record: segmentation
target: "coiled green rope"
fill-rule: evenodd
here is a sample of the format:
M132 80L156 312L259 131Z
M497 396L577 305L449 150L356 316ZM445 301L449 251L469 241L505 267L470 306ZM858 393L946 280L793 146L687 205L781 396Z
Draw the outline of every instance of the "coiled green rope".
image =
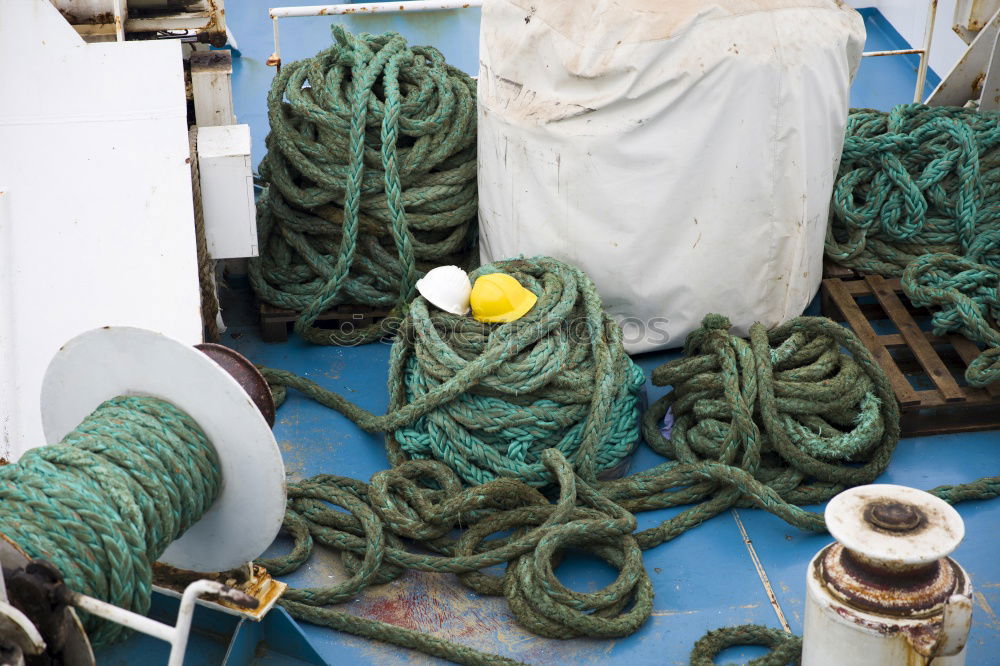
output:
M928 254L919 258L907 266L901 281L904 291L915 306L940 307L933 315L931 321L934 333L941 336L955 331L969 339L986 345L987 349L968 366L965 377L970 385L982 387L1000 379L1000 331L990 326L990 321L1000 322L1000 269L977 263L972 260L949 254Z
M222 483L216 453L195 421L168 403L155 398L117 397L102 404L57 445L29 449L16 463L0 467L0 531L32 557L46 559L60 569L70 589L143 614L150 606L152 565L174 539L178 538L213 504ZM122 626L85 617L85 627L95 647L120 639L126 631Z
M711 315L687 343L684 357L656 370L653 382L675 387L645 415L642 429L650 446L669 459L658 467L613 481L596 480L607 438L592 433L616 433L615 421L634 422L634 402L622 399L640 380L620 345L620 329L603 314L595 286L579 271L551 258L502 262L481 270L510 272L540 297L524 320L484 328L468 319L432 311L417 297L394 345L389 376L390 414L377 417L309 381L279 370L263 370L280 401L287 386L343 413L367 430L384 429L392 469L376 474L370 484L325 474L291 485L285 528L296 539L293 553L264 563L284 573L305 562L315 541L340 551L352 578L340 585L294 593L286 607L301 619L395 642L395 631L325 607L346 600L366 586L388 581L407 569L459 574L462 581L480 593L505 596L519 623L544 636L622 636L635 631L649 615L640 550L665 542L732 506L760 506L805 529L823 530L822 517L795 505L822 501L848 485L868 482L884 469L898 438L898 408L886 379L867 351L848 330L822 318L800 318L769 332L755 325L750 342L731 335L725 318ZM545 448L513 466L500 437L493 456L474 455L463 432L504 431L504 418L533 426L531 405L541 399L540 388L476 423L477 408L455 409L471 396L513 396L498 389L528 387L539 373L564 403L588 405L578 449L559 450L563 437L545 437ZM551 573L551 561L567 547L591 549L621 571L615 584L587 596L567 591ZM660 525L634 534L636 511L675 506L690 507ZM416 459L400 444L412 429L438 439L425 449L432 460ZM667 408L676 420L669 441L659 431ZM456 461L471 459L488 475L485 483ZM554 486L560 491L555 505L533 487ZM508 563L500 579L482 574L482 568ZM586 339L570 337L566 323L575 319ZM449 651L447 658L463 661L468 656ZM545 415L559 411L546 402Z
M898 276L919 256L930 253L954 253L993 267L1000 266L1000 113L952 107L934 107L912 104L897 106L888 113L870 110L856 110L849 115L840 167L834 190L825 250L827 257L836 263L866 273Z
M801 658L802 638L777 629L758 625L741 625L717 629L709 632L697 641L690 654L690 666L715 666L714 657L726 648L745 645L759 645L772 648L766 655L747 662L747 666L785 666L789 664L798 664Z
M377 324L345 332L314 327L317 317L332 306L345 303L392 309L389 326L403 315L403 306L413 297L416 282L426 269L443 264L468 265L473 259L477 212L475 83L466 74L446 64L442 55L432 47L409 47L398 33L354 36L334 24L335 45L312 58L284 65L274 80L268 98L270 131L260 173L269 184L258 204L259 259L250 260L250 280L260 300L302 313L294 329L307 340L322 344L361 344L392 332Z
M551 472L541 463L541 452L552 447L562 452L584 480L593 482L602 472L614 468L633 450L639 438L639 395L645 376L624 352L620 328L603 311L594 285L580 270L548 257L498 262L484 267L471 275L508 272L539 297L535 307L521 319L502 326L486 325L430 307L422 297L414 300L392 348L389 375L389 413L378 417L305 379L280 370L263 369L264 376L274 388L292 387L347 416L368 432L387 432L386 445L391 465L411 459L443 460L466 484L480 484L499 477L517 478L537 487L552 482Z

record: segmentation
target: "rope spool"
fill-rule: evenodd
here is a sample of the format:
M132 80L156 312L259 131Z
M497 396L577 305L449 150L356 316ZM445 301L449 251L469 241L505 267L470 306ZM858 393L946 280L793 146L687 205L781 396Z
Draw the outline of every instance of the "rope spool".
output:
M155 398L117 397L102 404L58 444L31 449L17 462L0 468L0 530L31 558L45 559L58 567L71 589L143 614L150 606L152 565L177 538L202 517L218 496L222 480L218 457L204 433L190 417L167 402ZM126 631L121 625L85 618L85 626L93 644L100 646L122 638Z
M842 157L833 196L825 253L833 262L866 273L900 276L907 265L925 253L946 253L966 256L980 263L1000 269L1000 254L996 251L1000 240L1000 113L952 107L931 107L915 104L897 106L888 113L859 109L849 115Z
M270 132L260 174L269 184L258 204L258 233L262 255L250 263L250 280L260 300L302 313L294 329L307 340L322 344L361 344L392 332L376 324L346 333L314 327L318 315L338 304L357 304L391 309L390 323L399 319L423 272L439 264L469 265L474 259L477 207L476 184L476 85L470 77L445 63L443 56L433 47L409 47L398 33L354 36L334 24L335 45L312 58L284 65L274 80L268 98Z
M0 558L5 568L20 568L31 558L45 559L57 567L72 590L142 613L149 607L152 562L160 561L178 568L203 572L224 571L243 565L269 547L279 529L285 505L284 470L277 446L263 413L270 399L263 379L246 359L217 345L205 345L204 352L157 333L128 327L105 327L79 335L62 346L49 365L42 384L42 423L47 441L59 443L29 450L15 463L0 468ZM101 646L122 636L120 626L88 621L91 641ZM83 634L77 646L89 653Z

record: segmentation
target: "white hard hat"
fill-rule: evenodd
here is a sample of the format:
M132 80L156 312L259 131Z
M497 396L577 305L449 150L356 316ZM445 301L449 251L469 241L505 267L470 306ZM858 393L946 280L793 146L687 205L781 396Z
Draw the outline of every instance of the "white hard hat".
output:
M470 296L472 287L467 273L459 267L451 265L437 267L429 271L416 284L417 290L427 301L441 309L456 315L466 315L470 309Z

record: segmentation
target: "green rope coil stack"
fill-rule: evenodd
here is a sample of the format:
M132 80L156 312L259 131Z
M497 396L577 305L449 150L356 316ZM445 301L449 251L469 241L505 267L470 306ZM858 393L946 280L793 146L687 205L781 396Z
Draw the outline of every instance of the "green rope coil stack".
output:
M391 332L376 324L346 333L313 326L321 313L341 303L391 309L390 322L399 319L424 271L441 264L469 265L474 259L477 215L475 83L469 76L448 65L436 48L410 46L396 33L354 36L334 24L335 45L312 58L284 65L274 80L268 98L269 133L260 173L269 184L258 202L258 235L262 254L250 264L250 280L261 301L301 313L294 329L309 341L322 344L361 344Z
M934 107L912 104L898 106L888 113L870 110L856 110L849 115L840 167L834 190L825 251L829 260L864 273L898 276L919 256L930 253L951 253L997 268L1000 263L1000 113L953 107Z
M603 472L614 469L631 453L639 439L639 397L644 381L643 373L624 352L620 328L603 311L593 283L580 270L545 257L498 262L481 268L470 276L499 272L509 273L539 297L535 307L521 319L497 327L433 308L421 297L414 299L391 351L389 375L389 414L376 416L293 374L265 368L264 375L274 387L293 387L348 416L366 430L387 432L386 444L390 463L396 465L406 460L435 459L446 463L467 484L481 484L500 477L518 478L537 488L552 483L552 474L541 461L541 452L553 448L561 452L585 481L592 482Z
M821 503L849 486L869 483L886 468L899 437L899 410L887 378L862 343L850 331L823 317L798 317L768 332L759 323L751 327L749 342L729 333L729 321L719 315L708 315L701 328L690 335L684 347L685 357L665 364L653 371L653 383L673 388L644 414L644 434L647 444L670 461L649 470L602 484L602 492L631 511L695 504L676 517L637 535L644 548L659 544L733 506L753 506L766 509L804 530L825 530L821 516L801 509L796 505ZM668 409L675 420L668 440L661 432L661 424Z
M146 613L150 604L153 562L212 505L222 484L216 452L194 420L168 403L155 398L119 397L102 404L57 445L29 449L16 463L0 467L0 531L33 558L47 559L61 571L69 588L139 613ZM100 646L123 638L126 630L119 625L85 617L85 627L93 645Z

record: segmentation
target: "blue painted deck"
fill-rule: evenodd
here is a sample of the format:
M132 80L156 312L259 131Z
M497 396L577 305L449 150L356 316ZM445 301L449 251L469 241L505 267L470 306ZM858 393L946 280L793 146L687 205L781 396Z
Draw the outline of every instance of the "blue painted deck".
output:
M636 635L616 641L555 641L537 637L516 626L503 599L479 598L449 576L410 572L400 581L369 589L345 606L351 612L407 626L532 663L596 663L614 659L635 664L685 664L693 642L709 629L731 624L754 623L781 626L738 526L741 521L774 591L778 605L795 633L802 630L805 567L810 557L831 539L805 534L762 511L742 510L719 516L644 555L656 591L654 615ZM300 373L374 411L383 412L388 402L385 387L389 346L381 343L351 349L308 346L293 336L287 344L261 343L248 308L249 292L239 287L228 292L226 317L232 327L223 341L256 362ZM279 412L275 431L291 479L326 472L366 479L387 465L380 437L367 434L337 414L293 394ZM999 501L959 505L969 534L955 555L973 576L977 600L968 664L1000 663L1000 570L995 533L1000 521ZM972 480L997 471L1000 436L996 433L918 438L902 442L883 481L924 488ZM265 0L229 2L227 18L243 56L235 61L235 103L240 122L251 124L256 162L262 157L266 123L265 94L274 71L263 64L273 47ZM456 65L470 72L476 67L478 10L444 14L353 18L346 21L355 31L399 30L413 42L435 44ZM852 94L852 105L885 109L912 99L916 67L904 58L868 59L862 66ZM305 624L300 628L329 663L429 663L437 660ZM328 43L329 18L281 20L283 56L286 61L310 55ZM559 577L572 588L593 590L611 581L612 571L596 562L570 559L558 568ZM284 579L294 586L334 583L344 576L338 556L320 550L304 569ZM147 663L166 652L158 642L139 637L100 655L100 664ZM186 664L221 664L226 631L215 627L215 634L195 637ZM901 47L898 38L877 13L866 12L870 50ZM633 470L651 467L662 460L643 447L634 459ZM658 353L636 358L646 372L676 354ZM640 513L640 528L648 527L678 510ZM280 659L264 651L252 664L303 663ZM761 652L732 650L723 656L742 660ZM280 538L269 554L280 552L289 544ZM650 402L665 391L649 385Z

